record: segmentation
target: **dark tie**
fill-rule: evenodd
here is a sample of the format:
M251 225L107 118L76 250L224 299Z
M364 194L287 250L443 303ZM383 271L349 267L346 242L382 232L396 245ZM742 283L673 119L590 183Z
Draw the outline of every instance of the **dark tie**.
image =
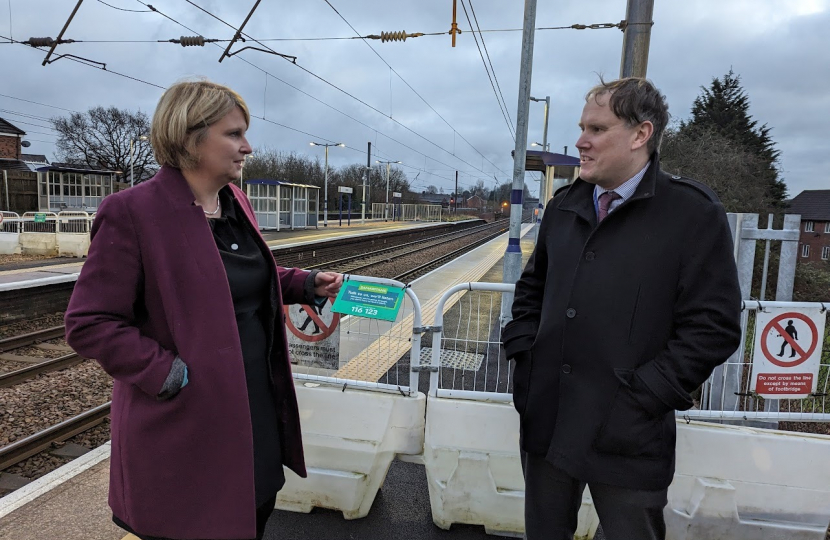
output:
M606 218L609 212L609 209L613 201L620 199L622 197L614 191L606 191L601 194L598 199L598 223L599 223Z

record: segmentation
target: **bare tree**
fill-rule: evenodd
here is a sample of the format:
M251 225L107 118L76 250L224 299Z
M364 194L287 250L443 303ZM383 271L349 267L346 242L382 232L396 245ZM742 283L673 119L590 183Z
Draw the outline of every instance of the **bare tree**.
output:
M142 136L149 136L150 128L150 118L144 113L115 108L93 107L85 113L73 113L68 117L58 117L50 119L55 129L59 134L57 143L58 159L65 162L84 165L91 168L102 168L121 172L121 181L129 181L130 167L130 145L133 140L133 161L135 182L137 183L152 176L158 168L149 142L140 140Z

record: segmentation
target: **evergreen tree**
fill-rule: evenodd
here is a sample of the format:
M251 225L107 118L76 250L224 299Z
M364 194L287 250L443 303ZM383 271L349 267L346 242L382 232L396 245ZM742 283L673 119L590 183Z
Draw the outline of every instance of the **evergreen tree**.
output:
M786 196L786 185L780 178L778 167L779 150L775 149L775 143L770 136L771 129L765 124L759 126L749 113L750 100L740 83L740 77L731 70L721 78L714 78L708 88L701 87L702 93L694 101L691 112L692 116L690 121L681 123L680 132L694 136L694 132L710 131L738 144L745 150L758 157L765 166L760 173L758 180L766 184L768 197L774 204L780 204Z

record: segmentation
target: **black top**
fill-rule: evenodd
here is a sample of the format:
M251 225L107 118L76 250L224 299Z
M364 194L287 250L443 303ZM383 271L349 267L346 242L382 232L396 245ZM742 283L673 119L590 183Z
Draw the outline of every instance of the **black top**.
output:
M230 188L224 187L219 194L223 217L208 220L228 277L240 339L244 364L253 432L254 472L257 507L274 496L285 482L281 461L277 416L268 360L272 338L269 333L273 327L273 315L270 308L270 290L272 279L270 268L254 238L255 233L245 219L243 212L232 195Z

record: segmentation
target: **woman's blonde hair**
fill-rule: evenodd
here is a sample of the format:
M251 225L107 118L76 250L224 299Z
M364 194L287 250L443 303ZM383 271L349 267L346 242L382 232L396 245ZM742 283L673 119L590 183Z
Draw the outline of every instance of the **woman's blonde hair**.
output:
M152 121L150 138L156 160L160 164L182 169L190 169L198 166L199 158L197 148L207 135L208 128L219 121L236 107L240 108L245 118L246 125L250 126L250 115L247 105L239 94L230 88L205 80L180 81L165 91L158 104Z

